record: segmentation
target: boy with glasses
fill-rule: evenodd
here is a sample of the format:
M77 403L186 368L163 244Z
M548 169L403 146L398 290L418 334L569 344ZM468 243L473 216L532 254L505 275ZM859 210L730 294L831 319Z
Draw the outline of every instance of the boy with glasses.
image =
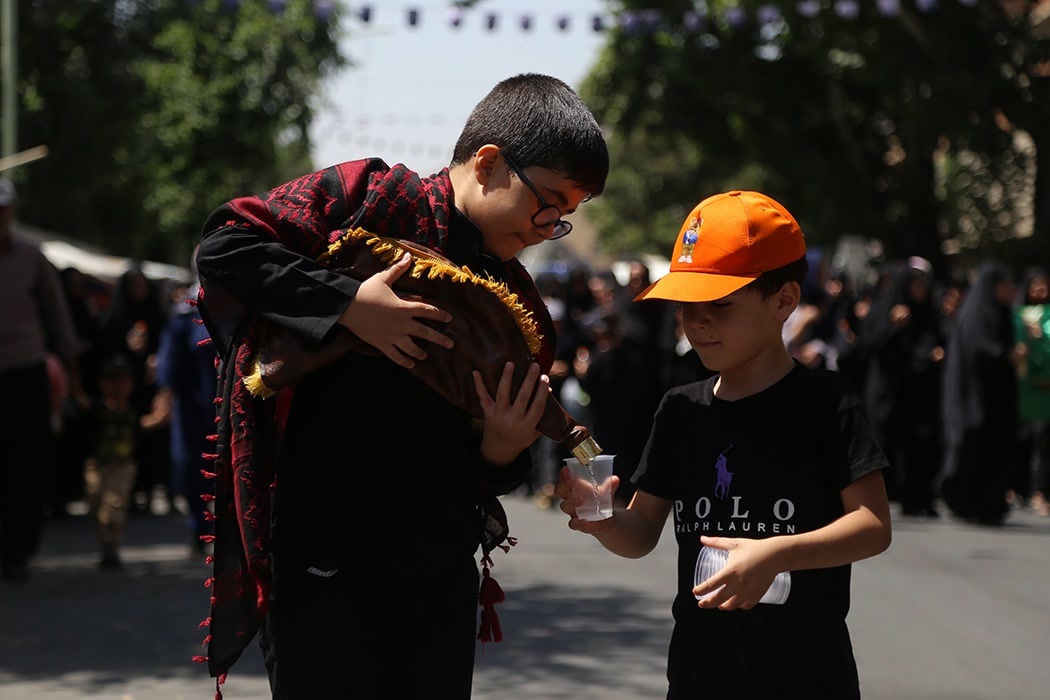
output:
M532 221L535 226L542 229L553 226L549 240L556 240L564 237L571 233L573 227L572 223L563 219L561 210L556 206L547 202L544 197L523 172L520 167L516 165L509 155L503 152L503 159L507 165L517 176L535 195L539 203L539 207L532 217Z
M572 228L563 218L603 190L608 168L607 148L595 118L567 84L547 75L523 74L501 81L472 111L455 146L450 166L428 178L374 158L342 163L287 183L261 196L236 199L218 208L206 223L197 260L202 289L200 309L222 359L218 443L214 598L208 660L211 674L219 678L235 662L262 622L265 659L274 698L417 697L469 698L471 692L480 579L475 557L480 543L484 557L508 537L497 495L513 491L531 472L528 451L547 398L555 337L553 323L529 274L515 256L526 247L566 235ZM428 347L452 347L441 327L452 318L446 311L418 299L398 297L390 286L413 265L409 256L361 283L317 262L342 231L357 228L422 244L456 263L506 284L538 324L543 344L513 400L510 367L493 393L475 376L475 387L485 415L481 427L406 370L426 360ZM258 346L256 318L285 327L317 347L345 327L379 352L376 356L349 354L265 402L248 394L242 381ZM375 508L354 508L354 500L386 497L394 487L393 512L377 518ZM271 518L269 472L276 472Z

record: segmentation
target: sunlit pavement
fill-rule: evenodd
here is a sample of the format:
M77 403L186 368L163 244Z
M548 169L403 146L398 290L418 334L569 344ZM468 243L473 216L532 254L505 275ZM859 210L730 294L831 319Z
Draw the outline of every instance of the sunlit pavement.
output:
M850 622L866 700L1003 700L1045 697L1050 684L1050 645L1050 520L1017 509L1001 529L978 528L945 518L933 522L896 517L894 544L887 553L854 566ZM191 556L181 516L137 516L129 522L123 572L98 572L91 525L83 516L48 522L43 547L25 584L0 586L0 699L5 700L65 700L88 698L125 700L212 699L215 686L203 667L192 662L205 632L196 626L207 614L208 594L202 583L209 573L198 555ZM499 608L505 641L478 647L474 700L521 698L589 700L632 700L664 697L665 650L671 627L669 608L675 568L673 539L667 531L656 552L636 561L609 555L591 538L568 530L559 510L539 510L525 497L509 496L503 499L518 544L508 553L495 552L493 573L508 595ZM235 667L223 689L227 700L257 700L270 697L258 650L252 647Z

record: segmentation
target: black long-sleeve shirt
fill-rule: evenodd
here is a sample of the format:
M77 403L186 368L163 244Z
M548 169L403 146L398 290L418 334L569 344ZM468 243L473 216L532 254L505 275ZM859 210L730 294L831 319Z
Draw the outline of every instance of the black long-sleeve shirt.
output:
M510 466L494 466L480 458L480 429L464 414L407 371L386 359L353 353L306 378L294 391L279 450L272 522L274 553L322 570L354 569L367 578L405 580L399 564L409 557L432 568L472 566L479 540L478 488L483 479L496 494L508 493L521 484L531 468L527 450ZM295 251L249 226L220 227L204 234L197 259L198 271L208 291L220 290L252 313L282 325L312 341L323 342L361 284L328 269L308 255ZM500 277L500 264L481 252L481 233L463 214L453 210L445 254L452 262Z

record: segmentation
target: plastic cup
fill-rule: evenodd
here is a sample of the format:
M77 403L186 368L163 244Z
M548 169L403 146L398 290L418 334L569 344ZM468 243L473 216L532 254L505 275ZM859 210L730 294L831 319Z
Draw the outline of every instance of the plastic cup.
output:
M728 559L728 551L703 546L698 557L694 575L694 586L698 585L712 576L726 564ZM791 584L790 572L782 572L777 575L769 588L759 602L769 604L784 604L790 594ZM709 597L717 593L722 587L703 596L694 596L699 600Z
M613 474L613 464L615 455L598 455L585 465L575 458L567 458L565 462L572 477L572 492L574 497L584 499L576 509L576 517L588 521L598 521L611 517L613 513L613 500L610 479Z

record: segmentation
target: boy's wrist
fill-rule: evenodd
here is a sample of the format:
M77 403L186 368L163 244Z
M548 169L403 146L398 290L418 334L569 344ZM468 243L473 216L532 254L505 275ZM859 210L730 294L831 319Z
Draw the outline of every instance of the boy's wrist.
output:
M521 451L512 453L504 448L488 445L487 446L483 440L480 449L480 454L485 463L494 467L505 467L514 463Z
M773 545L772 555L769 560L774 569L778 572L791 570L795 568L792 564L791 560L794 549L793 545L799 540L787 535L774 536L764 541Z

